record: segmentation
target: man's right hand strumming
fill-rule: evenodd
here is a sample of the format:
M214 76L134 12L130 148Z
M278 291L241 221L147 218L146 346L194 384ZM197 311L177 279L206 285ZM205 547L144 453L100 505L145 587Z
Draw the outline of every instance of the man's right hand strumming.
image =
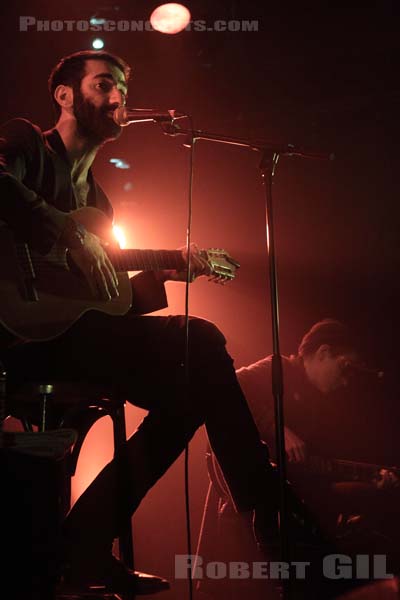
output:
M61 241L68 249L71 259L84 275L94 296L99 299L108 301L119 295L118 288L118 280L114 267L105 250L99 237L74 222L73 219L68 219L68 223L61 237Z

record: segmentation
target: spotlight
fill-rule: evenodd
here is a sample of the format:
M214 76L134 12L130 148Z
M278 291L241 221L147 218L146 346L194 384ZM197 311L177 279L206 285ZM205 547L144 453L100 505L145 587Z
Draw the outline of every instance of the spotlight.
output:
M129 169L131 165L122 159L116 158L111 158L109 162L113 164L114 164L115 167L119 169Z
M98 50L102 49L105 45L104 41L100 38L97 38L92 41L92 48L96 50Z
M153 12L150 17L150 22L153 28L154 29L160 32L168 34L175 34L181 32L189 24L191 17L190 11L186 7L181 4L175 3L169 3L158 6Z
M93 26L103 26L106 21L106 19L105 18L101 18L94 16L90 18L90 24Z
M126 248L126 237L124 232L121 226L115 225L113 225L113 234L120 248L122 249Z

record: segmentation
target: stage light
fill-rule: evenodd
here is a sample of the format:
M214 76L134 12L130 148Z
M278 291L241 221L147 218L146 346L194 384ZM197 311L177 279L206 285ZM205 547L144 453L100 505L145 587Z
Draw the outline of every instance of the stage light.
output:
M158 6L153 12L150 17L150 22L153 28L154 29L162 33L171 34L175 34L181 32L189 24L191 17L190 11L186 7L181 4L175 3L169 3Z
M120 226L116 225L113 225L113 234L118 243L119 247L122 249L126 248L126 238L125 234L123 230Z
M98 50L102 49L105 45L104 41L100 38L97 38L92 41L92 45L93 49Z
M123 160L124 159L115 158L111 158L109 162L113 164L114 164L115 167L119 169L130 169L130 164Z
M94 26L103 26L106 21L106 19L93 16L90 20L90 24Z

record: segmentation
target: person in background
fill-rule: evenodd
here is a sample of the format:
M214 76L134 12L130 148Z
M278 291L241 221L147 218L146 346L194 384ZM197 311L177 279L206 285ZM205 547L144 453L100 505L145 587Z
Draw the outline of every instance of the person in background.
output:
M301 340L296 354L282 357L284 386L283 401L285 446L288 478L296 491L311 509L330 536L364 548L374 544L384 550L394 546L399 534L395 506L399 498L399 480L396 469L379 464L383 457L382 447L385 436L390 436L389 424L382 419L382 404L387 396L383 371L367 368L357 337L349 326L339 320L327 318L313 324ZM237 376L255 420L262 439L266 441L274 455L275 440L274 398L272 392L272 356L267 356L252 364L236 369ZM399 460L393 443L393 461Z
M390 435L387 423L383 423L381 406L385 396L385 379L381 371L367 368L357 337L346 324L336 319L326 318L313 324L302 338L294 355L282 356L284 425L288 503L289 507L289 535L293 545L302 538L327 548L326 553L363 554L384 554L388 556L388 570L399 571L398 543L400 539L398 512L400 496L397 469L382 468L375 463L382 457L382 439ZM236 518L217 458L209 447L207 458L210 485L203 515L203 526L199 538L197 552L205 560L240 560L241 548L246 544L247 535ZM272 356L267 356L235 371L261 436L275 460L275 415L272 382ZM339 583L324 579L317 581L321 570L317 567L316 572L306 582L295 582L296 598L334 597L341 592ZM220 593L218 582L205 581L198 585L206 598L217 599ZM261 591L254 582L245 589L246 597L257 600ZM306 516L305 527L298 528L291 515ZM319 537L306 537L316 525ZM243 597L243 593L232 590L232 599ZM349 588L361 582L349 582ZM304 554L299 560L309 560Z

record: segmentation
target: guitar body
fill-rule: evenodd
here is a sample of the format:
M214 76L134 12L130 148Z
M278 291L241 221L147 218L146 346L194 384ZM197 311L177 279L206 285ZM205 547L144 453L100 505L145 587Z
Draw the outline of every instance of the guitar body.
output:
M127 271L118 273L120 296L107 302L95 299L84 277L68 269L65 249L57 248L57 259L54 259L54 252L45 257L28 250L35 276L32 280L27 273L29 266L25 244L16 243L11 230L3 225L0 230L0 322L9 332L19 338L35 341L49 340L63 333L88 310L98 310L111 315L123 315L130 309L132 301L132 292ZM70 213L72 217L83 224L88 230L105 240L110 239L111 226L108 218L100 211L94 208L88 207ZM32 293L31 283L36 294Z
M104 247L117 273L119 284L119 296L108 301L95 299L86 280L77 267L70 268L67 258L66 248L56 244L48 255L43 256L31 250L26 243L16 241L12 231L0 221L0 323L10 333L20 339L35 341L49 340L63 333L85 313L90 310L98 310L110 315L124 315L132 305L132 291L128 271L156 271L164 269L181 271L187 268L181 250L160 250L120 249L114 240L110 220L98 208L86 207L69 213L70 217L83 225L90 232L97 235L104 243ZM210 249L199 251L207 267L207 275L218 284L234 279L236 270L241 265L221 249Z

